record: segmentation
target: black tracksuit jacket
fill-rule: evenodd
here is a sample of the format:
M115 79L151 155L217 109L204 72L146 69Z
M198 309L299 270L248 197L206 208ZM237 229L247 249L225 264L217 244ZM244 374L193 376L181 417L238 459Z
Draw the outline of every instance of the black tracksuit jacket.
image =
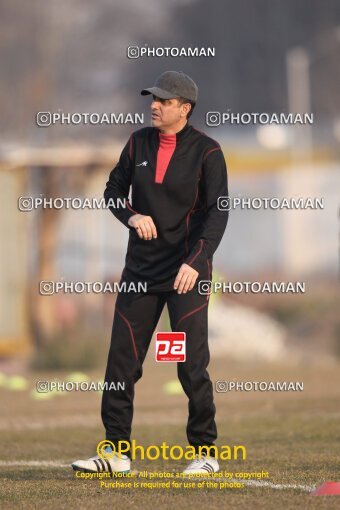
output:
M217 142L187 123L181 131L176 134L176 146L161 184L155 182L155 173L159 143L159 129L151 127L143 128L133 133L122 152L119 161L111 172L104 194L107 205L109 200L125 199L126 207L109 207L113 214L130 230L128 246L122 280L128 282L147 282L148 291L171 291L181 264L186 263L199 272L198 279L211 279L212 259L224 233L228 219L228 211L219 210L217 206L218 198L228 196L227 171L222 150ZM136 213L151 216L157 229L157 238L150 240L140 239L135 229L128 225L128 219ZM128 201L130 189L132 201Z

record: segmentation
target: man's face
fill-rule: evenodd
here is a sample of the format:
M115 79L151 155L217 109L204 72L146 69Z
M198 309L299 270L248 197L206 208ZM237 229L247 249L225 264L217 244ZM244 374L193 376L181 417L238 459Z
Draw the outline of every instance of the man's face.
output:
M154 95L153 96L153 100L151 104L151 118L152 126L161 129L174 127L180 122L185 119L187 114L191 107L189 103L180 104L179 100L177 98L169 99L162 99Z

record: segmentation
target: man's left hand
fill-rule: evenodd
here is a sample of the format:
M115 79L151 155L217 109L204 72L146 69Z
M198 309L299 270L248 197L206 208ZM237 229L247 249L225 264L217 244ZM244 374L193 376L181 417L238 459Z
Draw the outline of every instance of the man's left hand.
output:
M180 268L174 284L174 288L179 294L189 292L194 286L196 281L199 274L197 271L190 266L186 264L182 264Z

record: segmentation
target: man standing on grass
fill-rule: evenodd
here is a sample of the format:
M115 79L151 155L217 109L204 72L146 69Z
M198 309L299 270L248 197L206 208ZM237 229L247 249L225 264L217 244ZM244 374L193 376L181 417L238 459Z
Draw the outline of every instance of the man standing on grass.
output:
M193 474L219 471L219 465L211 450L199 456L199 447L212 446L217 437L212 385L207 369L210 357L208 343L208 296L199 294L199 280L211 280L213 255L223 236L228 220L228 211L218 209L218 199L228 195L226 166L221 148L217 142L192 127L188 121L197 100L197 86L191 78L182 72L168 71L158 77L154 86L141 91L142 95L152 94L151 111L152 127L147 127L133 133L123 150L118 163L111 172L104 195L106 202L125 200L126 208L110 207L111 211L129 230L129 242L121 282L131 283L146 282L148 291L137 293L120 293L117 298L114 317L111 342L105 378L106 383L125 381L125 390L103 390L102 418L107 438L118 448L118 441L130 441L133 413L134 385L142 376L142 366L153 334L165 304L168 308L172 331L186 332L186 361L177 363L178 377L189 400L189 414L186 432L189 444L195 448L196 456L183 472ZM104 460L96 456L89 459L76 461L72 465L75 470L92 471L129 472L131 468L131 455L114 455ZM132 203L127 199L132 188Z

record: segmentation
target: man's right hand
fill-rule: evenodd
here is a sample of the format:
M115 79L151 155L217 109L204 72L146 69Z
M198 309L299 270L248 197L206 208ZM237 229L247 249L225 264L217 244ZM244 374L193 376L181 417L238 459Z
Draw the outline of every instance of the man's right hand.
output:
M135 214L129 218L128 223L131 227L135 228L137 233L140 238L146 240L150 240L153 238L157 238L157 233L156 228L153 221L151 217L139 214Z

